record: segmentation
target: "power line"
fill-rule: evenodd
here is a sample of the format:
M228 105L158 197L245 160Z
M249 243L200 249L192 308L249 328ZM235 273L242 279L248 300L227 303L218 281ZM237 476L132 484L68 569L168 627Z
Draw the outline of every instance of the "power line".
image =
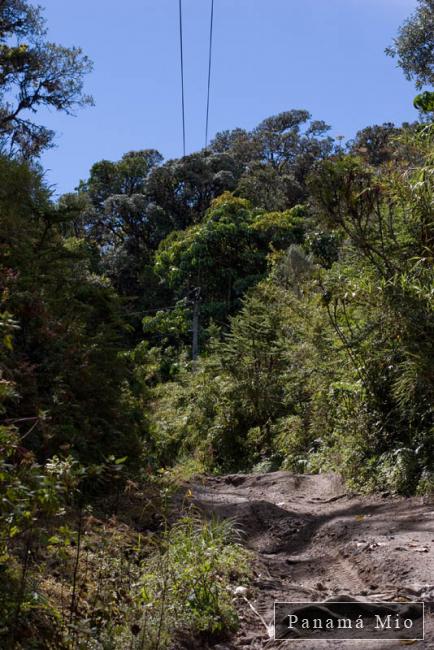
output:
M185 107L184 84L184 66L183 43L183 23L182 4L182 0L179 0L179 22L180 44L180 51L181 73L182 100L182 119L183 141L183 155L186 156L186 142L185 119Z
M212 66L212 58L213 36L214 12L214 0L211 0L211 13L210 22L209 45L209 54L208 77L207 97L206 120L205 147L205 149L208 145L209 119L210 97L211 78Z

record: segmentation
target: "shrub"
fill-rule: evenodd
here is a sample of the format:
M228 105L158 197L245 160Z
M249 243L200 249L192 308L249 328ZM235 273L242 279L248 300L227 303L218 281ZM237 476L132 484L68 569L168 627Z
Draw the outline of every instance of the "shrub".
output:
M249 575L247 552L238 544L236 531L232 522L213 519L205 522L190 512L165 531L161 539L156 542L155 552L143 563L136 601L136 620L120 633L118 643L122 642L135 650L162 650L169 647L177 635L184 633L199 635L223 636L237 627L237 616L232 600L230 581L246 580Z

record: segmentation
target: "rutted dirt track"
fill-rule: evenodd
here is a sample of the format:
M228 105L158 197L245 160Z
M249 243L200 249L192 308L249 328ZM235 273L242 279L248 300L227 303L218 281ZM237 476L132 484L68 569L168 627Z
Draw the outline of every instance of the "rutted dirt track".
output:
M212 646L217 650L248 648L252 650L293 647L297 650L317 648L386 648L392 650L410 642L401 641L296 641L276 642L272 637L273 601L323 601L332 598L351 596L360 601L422 601L426 602L425 641L415 643L413 647L434 649L434 618L429 606L434 599L434 501L417 497L409 499L387 496L363 496L349 494L337 476L331 475L294 475L284 472L255 475L235 475L218 478L208 478L191 486L197 504L205 514L213 513L220 517L234 519L242 532L244 544L255 553L255 581L251 592L236 598L241 622L240 630L231 640Z

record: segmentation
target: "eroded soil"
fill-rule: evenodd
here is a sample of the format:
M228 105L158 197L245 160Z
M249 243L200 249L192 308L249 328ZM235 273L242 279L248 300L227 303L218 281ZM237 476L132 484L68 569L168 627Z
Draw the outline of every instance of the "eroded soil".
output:
M387 495L365 496L350 494L335 475L294 475L284 472L257 475L234 475L218 478L207 478L191 486L196 503L206 517L213 513L221 517L234 519L242 532L243 544L254 552L254 583L249 592L235 596L241 622L239 632L231 639L209 646L216 650L292 648L299 650L330 648L392 649L412 644L416 648L434 648L434 619L429 607L434 598L434 501L424 498L400 498ZM367 601L422 601L426 602L425 641L416 642L394 641L296 641L277 642L273 640L273 609L275 601L319 601L348 596Z

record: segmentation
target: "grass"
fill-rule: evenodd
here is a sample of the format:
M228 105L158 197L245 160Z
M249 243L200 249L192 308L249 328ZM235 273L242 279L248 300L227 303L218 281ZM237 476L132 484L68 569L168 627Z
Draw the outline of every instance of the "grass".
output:
M185 515L171 528L165 531L155 551L144 564L136 605L139 616L132 629L137 634L130 647L135 650L162 650L168 647L177 635L184 634L222 637L237 627L238 621L230 587L231 582L249 581L249 570L248 553L239 545L236 531L232 521L203 521L194 514Z

